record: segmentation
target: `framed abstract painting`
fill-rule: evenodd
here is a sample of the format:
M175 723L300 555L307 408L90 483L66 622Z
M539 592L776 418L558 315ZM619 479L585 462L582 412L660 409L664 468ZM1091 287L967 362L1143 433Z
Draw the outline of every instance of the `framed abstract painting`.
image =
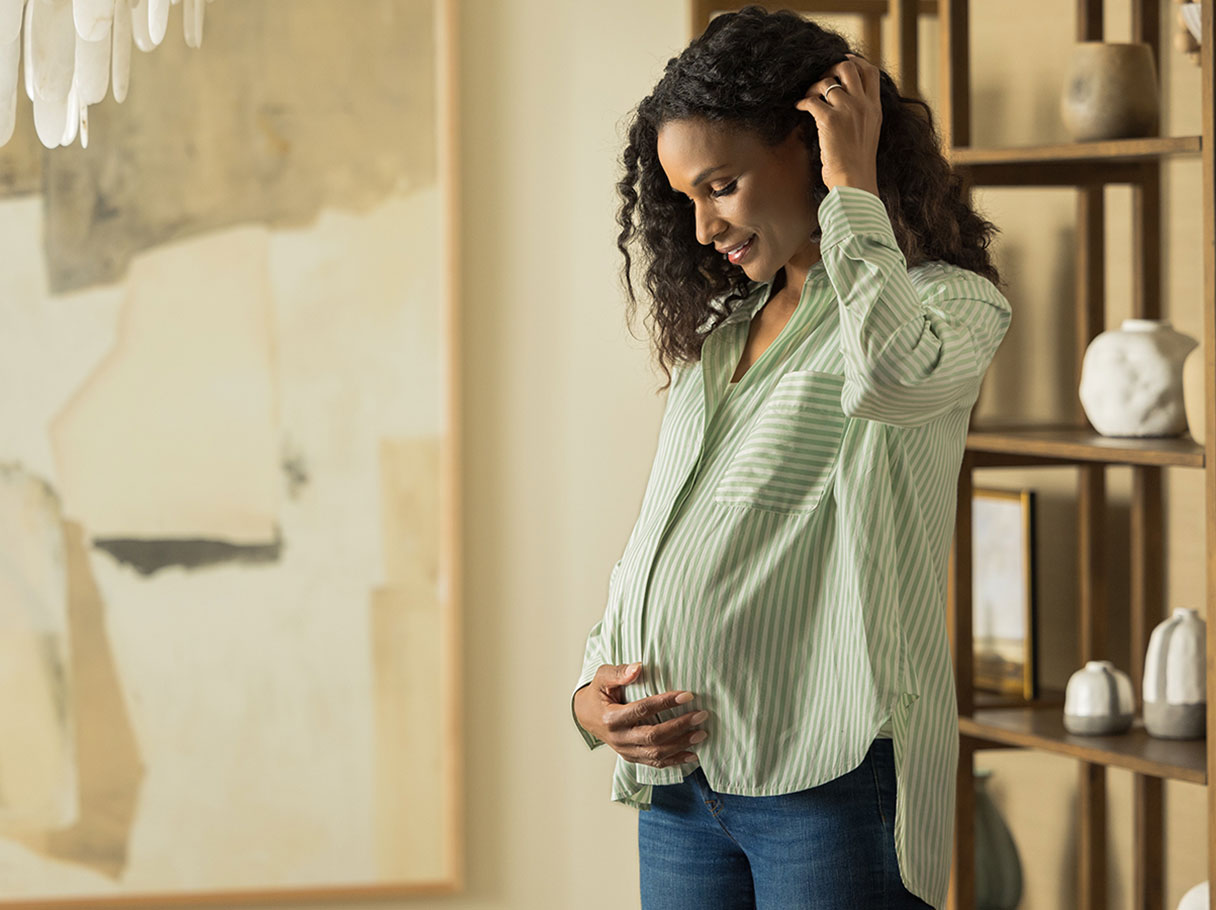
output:
M0 277L0 736L0 907L238 904L448 893L463 887L460 687L458 421L456 15L455 0L249 0L208 3L202 47L186 47L180 3L172 2L166 35L154 54L132 54L129 94L91 107L88 146L41 147L27 106L0 152L0 232L9 253ZM118 2L116 15L148 15L149 4ZM27 0L56 9L71 0Z
M972 555L974 682L975 688L1029 701L1037 696L1034 534L1034 492L974 488L972 504Z

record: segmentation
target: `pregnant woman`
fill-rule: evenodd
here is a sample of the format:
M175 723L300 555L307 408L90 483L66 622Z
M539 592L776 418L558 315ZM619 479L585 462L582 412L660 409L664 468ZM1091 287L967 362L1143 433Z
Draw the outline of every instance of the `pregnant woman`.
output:
M958 727L945 607L958 478L971 409L1011 315L987 248L997 228L976 213L945 159L927 105L901 96L888 75L852 51L844 38L792 13L749 8L719 17L675 59L634 113L625 150L619 242L631 308L638 303L629 269L640 257L658 361L670 381L656 454L636 524L609 580L606 612L590 631L571 710L589 747L606 744L618 754L610 797L637 810L641 901L645 910L871 910L944 906L951 858Z

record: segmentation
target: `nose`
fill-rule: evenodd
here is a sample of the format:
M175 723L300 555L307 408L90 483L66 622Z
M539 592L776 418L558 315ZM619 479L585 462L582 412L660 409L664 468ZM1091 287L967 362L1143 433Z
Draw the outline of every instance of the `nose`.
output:
M695 210L695 231L698 242L704 245L710 245L714 243L714 238L721 235L726 227L726 222L709 207L697 204Z

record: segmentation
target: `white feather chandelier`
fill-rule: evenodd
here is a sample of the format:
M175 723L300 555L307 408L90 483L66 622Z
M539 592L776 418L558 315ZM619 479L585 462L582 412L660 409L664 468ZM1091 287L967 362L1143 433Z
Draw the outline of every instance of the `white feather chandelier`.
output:
M88 107L104 99L112 83L114 100L121 104L127 95L132 44L146 53L159 45L166 35L170 6L183 3L184 37L188 47L201 47L205 7L212 0L0 0L0 147L8 142L13 133L16 119L18 71L22 71L26 94L32 103L36 133L46 148L73 145L78 135L82 147L88 147Z

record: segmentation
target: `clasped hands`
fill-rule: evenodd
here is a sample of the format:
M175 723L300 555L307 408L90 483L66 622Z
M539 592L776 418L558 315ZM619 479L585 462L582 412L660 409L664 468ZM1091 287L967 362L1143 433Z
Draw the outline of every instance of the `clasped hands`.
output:
M697 728L709 717L706 711L690 711L660 723L648 722L660 711L690 702L696 695L684 690L672 690L626 703L622 700L624 686L640 679L642 665L605 665L599 667L593 680L574 694L574 713L580 725L630 762L661 768L693 761L697 758L687 748L706 739L708 732Z

